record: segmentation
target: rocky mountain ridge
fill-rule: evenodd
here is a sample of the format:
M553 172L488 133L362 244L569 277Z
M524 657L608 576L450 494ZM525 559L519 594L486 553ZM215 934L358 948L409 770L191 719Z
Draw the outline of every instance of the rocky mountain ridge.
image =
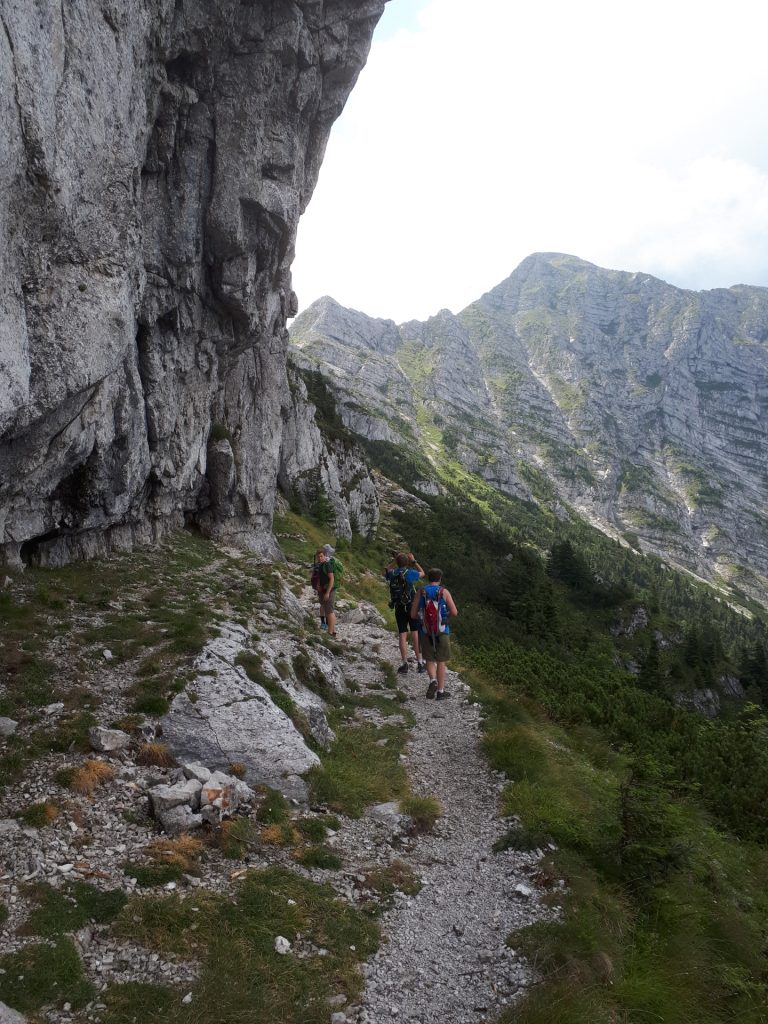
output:
M330 298L320 299L293 321L291 336L297 363L320 370L338 398L340 414L349 430L363 438L417 446L428 455L435 444L503 493L539 502L561 514L565 505L607 532L701 576L765 600L768 595L768 518L768 289L744 286L697 293L678 289L648 275L604 270L571 256L538 253L525 260L510 277L455 316L445 309L427 321L399 325L342 308Z
M0 557L5 563L69 561L156 538L189 520L211 535L274 554L271 526L278 474L290 459L283 438L283 423L302 416L286 380L286 317L297 311L290 273L297 223L311 196L329 133L365 61L385 0L318 0L206 3L201 0L147 0L36 7L0 1L0 132L4 140L0 179Z

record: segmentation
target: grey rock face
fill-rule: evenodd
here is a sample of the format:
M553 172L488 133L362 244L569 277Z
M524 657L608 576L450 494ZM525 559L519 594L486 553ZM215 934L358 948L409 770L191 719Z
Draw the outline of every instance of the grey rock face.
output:
M18 726L18 722L10 718L4 717L0 717L0 736L5 738L14 735Z
M426 412L440 432L442 447L505 494L540 501L561 516L565 505L609 533L709 579L732 584L765 601L768 596L768 548L765 544L768 496L768 289L742 286L697 293L677 289L647 275L603 270L569 255L537 254L526 259L510 277L456 316L444 310L426 322L400 324L398 345L391 326L323 299L295 319L291 332L299 363L318 367L335 393L343 420L359 435L416 447L429 458L433 441L420 430L419 419Z
M195 664L198 673L190 691L177 695L162 722L164 739L179 761L198 763L222 772L232 763L239 762L245 765L249 781L269 785L296 799L306 799L307 791L302 775L311 767L319 763L319 758L307 746L290 718L273 703L266 689L250 679L236 660L246 646L248 635L241 626L223 626L221 636L209 642Z
M311 507L320 492L324 494L332 506L334 520L332 528L336 536L350 539L355 531L367 536L375 532L379 518L379 505L376 487L360 452L346 440L325 437L316 423L314 405L310 402L306 387L297 372L291 372L292 403L285 412L278 484L287 497L297 496L305 506Z
M384 0L357 0L242 3L238 0L140 0L126 5L109 0L38 7L0 0L0 133L4 149L0 168L0 552L4 560L55 562L154 539L191 516L212 536L230 538L255 550L272 551L271 526L284 411L291 405L285 371L285 318L297 312L290 274L297 220L311 197L329 132L366 58Z

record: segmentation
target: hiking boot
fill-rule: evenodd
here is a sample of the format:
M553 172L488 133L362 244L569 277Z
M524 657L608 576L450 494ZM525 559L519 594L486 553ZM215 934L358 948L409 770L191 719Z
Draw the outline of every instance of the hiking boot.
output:
M405 661L397 670L397 674L407 674L409 667Z
M328 627L326 622L321 622L320 625L320 629L324 631L327 631Z
M444 700L450 698L451 694L446 690L437 692L435 696L437 700Z
M437 681L433 679L434 680L430 680L428 688L426 692L426 699L431 699L435 698L436 693L437 689Z
M426 672L426 663L422 661L420 661L417 665L417 672L420 674Z

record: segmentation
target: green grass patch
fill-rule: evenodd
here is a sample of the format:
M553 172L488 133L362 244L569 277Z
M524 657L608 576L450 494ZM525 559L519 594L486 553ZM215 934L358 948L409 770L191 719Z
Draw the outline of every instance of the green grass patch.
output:
M126 895L120 890L102 891L83 881L75 881L58 890L43 882L29 888L29 896L36 905L22 928L23 933L48 937L78 930L90 921L100 924L108 923L116 917L126 902Z
M287 800L280 791L267 786L256 786L255 791L262 795L262 800L256 814L257 820L265 824L282 824L288 820L290 813L290 807Z
M60 1008L67 1002L76 1010L84 1006L93 996L95 990L85 977L80 959L71 940L60 937L54 944L32 944L15 953L0 958L0 1000L23 1014L30 1014L49 1004Z
M138 886L144 888L148 888L166 884L172 881L178 881L184 873L179 865L158 863L148 864L142 864L127 862L123 867L125 875L136 879Z
M258 838L256 826L249 818L239 817L223 822L218 838L219 846L225 856L230 859L243 859L252 849Z
M196 894L184 900L175 895L158 898L136 898L126 907L115 925L117 933L158 952L202 957L202 972L193 987L193 1000L189 1007L177 1006L172 1019L184 1024L208 1020L227 1022L251 1020L280 1022L284 1024L327 1024L329 1017L328 997L342 993L352 1002L361 991L363 981L357 965L374 953L378 943L378 927L368 917L337 899L330 886L319 886L279 866L248 875L233 900ZM326 950L328 955L280 956L273 950L276 935Z
M303 818L296 821L295 825L299 833L305 838L312 842L319 843L325 838L329 829L335 831L339 829L339 823L338 819L332 816L321 816L319 817Z
M402 797L407 794L407 776L399 757L406 736L403 727L387 726L380 728L365 724L356 727L342 726L337 728L337 737L330 750L321 755L322 765L309 770L307 777L313 802L327 805L333 810L354 817L360 817L366 806ZM382 739L389 741L383 747L376 742Z
M171 1019L173 1010L180 1004L180 996L178 992L164 986L139 982L130 982L119 984L111 984L100 996L100 1002L106 1007L97 1013L97 1020L102 1024L164 1024Z
M342 867L342 859L332 850L328 847L320 844L309 846L298 852L296 856L296 860L305 867L310 868L315 867L320 868L337 870Z

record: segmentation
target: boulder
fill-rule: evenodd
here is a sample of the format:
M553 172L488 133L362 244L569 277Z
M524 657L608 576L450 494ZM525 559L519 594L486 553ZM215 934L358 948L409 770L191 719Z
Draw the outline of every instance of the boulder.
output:
M164 740L179 761L200 763L222 772L233 762L244 763L249 782L269 785L296 799L307 800L307 787L301 775L320 762L318 756L309 749L290 718L273 703L266 689L250 679L242 667L235 664L238 654L247 648L248 633L238 626L224 625L220 636L210 641L195 663L198 675L192 684L196 697L193 703L185 693L177 695L162 722Z
M113 753L126 748L131 742L129 735L121 730L98 727L94 727L89 730L89 740L92 747L95 751L106 753Z
M193 812L188 805L180 805L163 810L157 815L157 819L165 832L170 835L176 835L199 828L203 823L203 818L201 814Z
M383 627L386 623L384 618L374 606L367 602L360 602L357 606L348 610L343 612L339 617L340 621L346 624L363 624Z
M9 737L15 734L18 724L18 722L10 718L4 717L0 717L0 737Z

